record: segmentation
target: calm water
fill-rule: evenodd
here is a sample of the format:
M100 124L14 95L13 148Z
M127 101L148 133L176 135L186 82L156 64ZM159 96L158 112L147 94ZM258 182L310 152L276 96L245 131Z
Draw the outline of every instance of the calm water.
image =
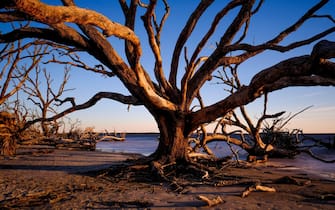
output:
M103 142L98 142L96 146L96 150L98 150L106 152L116 152L131 153L135 153L142 154L147 156L154 152L158 145L158 140L159 134L127 134L126 136L126 140L124 141L117 141L107 142L101 141Z
M103 141L96 144L96 150L107 152L113 152L134 153L138 153L147 156L154 152L158 145L158 141L159 133L155 134L126 134L126 141L113 141L105 142ZM214 142L209 144L208 144L210 149L219 157L223 157L233 155L230 149L225 142ZM246 153L242 150L237 147L234 147L234 150L238 151L240 156L245 157Z
M117 142L119 141L109 142L98 142L95 149L99 151L110 152L137 153L147 156L154 152L158 145L158 140L159 134L127 134L125 141ZM294 159L271 159L271 162L293 170L300 169L311 172L323 177L335 180L335 163L324 163L317 160L310 158L307 154L303 153ZM225 142L215 142L208 145L218 157L232 156L232 152ZM312 151L326 159L331 160L335 159L335 149L317 148ZM334 141L334 134L330 135L318 135L313 135L313 137L324 140L325 142ZM239 157L240 159L245 160L246 156L246 152L234 146L234 150L238 151Z
M126 141L102 142L97 143L96 148L97 150L107 152L115 152L132 153L136 153L148 156L149 155L154 152L158 145L158 139L159 135L158 133L142 134L136 134L131 133L126 135ZM213 142L208 144L209 148L219 157L231 156L232 152L226 142ZM317 139L323 139L325 142L334 141L335 134L331 134L327 135L323 134L311 134L310 137ZM240 148L233 145L234 151L237 151L241 159L246 156L246 153ZM304 142L307 143L309 142Z

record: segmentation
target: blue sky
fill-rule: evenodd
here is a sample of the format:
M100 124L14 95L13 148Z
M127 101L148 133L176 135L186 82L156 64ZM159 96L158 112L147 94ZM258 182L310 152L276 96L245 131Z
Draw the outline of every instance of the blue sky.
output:
M335 87L294 87L271 93L269 97L269 114L285 110L289 113L295 113L308 106L313 105L313 107L295 118L287 127L303 129L304 133L318 132L335 133ZM127 106L114 101L104 99L92 108L68 115L73 119L81 120L81 127L94 126L96 131L102 131L106 129L110 131L114 130L122 132L147 132L158 131L155 122L148 112L142 107L131 107L128 112ZM281 0L266 0L260 11L252 20L246 42L257 44L266 41L283 29L287 27L309 8L319 1L313 0ZM67 88L77 88L67 94L76 96L77 103L82 103L99 91L109 91L127 93L127 91L117 79L105 78L96 74L78 69L72 69L69 83ZM164 68L168 71L175 41L178 36L188 17L198 1L192 0L175 1L171 0L169 2L171 9L170 16L167 21L161 37L162 52ZM248 84L253 75L261 70L289 57L307 54L311 52L312 46L307 46L283 54L276 52L267 52L243 64L239 70L241 79L244 84ZM76 1L78 6L98 11L117 22L123 23L119 5L114 1ZM186 44L190 53L194 45L191 43L197 43L209 25L212 17L225 1L219 0L212 5L209 10L201 20L189 42ZM287 39L284 43L302 38L315 33L325 27L331 25L330 21L317 19L309 22ZM201 92L207 105L216 102L224 93L223 88L212 81L207 84ZM153 56L147 48L146 37L144 37L143 27L139 25L136 29L136 33L141 37L144 52L141 60L145 68L152 74ZM262 100L260 99L247 106L250 116L256 119L262 112ZM209 54L219 37L218 33L203 51L203 55ZM334 15L335 1L331 1L321 14L330 14ZM63 71L61 66L52 65L47 67L56 77ZM116 49L122 50L123 42L111 37ZM98 62L85 54L82 58L89 64L94 65ZM217 30L224 32L225 26L224 21ZM335 34L326 37L334 42ZM57 4L55 0L51 1L45 0L46 3ZM179 67L183 70L183 64Z

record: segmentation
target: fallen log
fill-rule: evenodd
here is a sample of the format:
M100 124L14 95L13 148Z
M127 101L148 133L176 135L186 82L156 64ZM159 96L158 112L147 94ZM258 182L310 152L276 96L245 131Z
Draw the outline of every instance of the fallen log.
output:
M243 198L247 197L250 193L255 191L270 192L276 192L275 188L271 187L264 186L259 183L255 183L257 184L254 184L250 186L249 186L242 192L241 197Z
M197 198L202 201L206 203L208 207L212 207L216 205L220 204L224 202L220 196L214 197L216 198L211 199L205 196L199 195Z

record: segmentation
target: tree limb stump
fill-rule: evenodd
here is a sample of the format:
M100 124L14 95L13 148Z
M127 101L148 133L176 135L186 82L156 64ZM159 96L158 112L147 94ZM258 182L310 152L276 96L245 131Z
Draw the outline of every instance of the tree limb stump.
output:
M272 187L270 187L264 186L259 183L255 183L257 184L254 184L250 186L249 186L242 192L241 197L243 198L247 197L250 193L255 191L270 192L276 192L276 189Z

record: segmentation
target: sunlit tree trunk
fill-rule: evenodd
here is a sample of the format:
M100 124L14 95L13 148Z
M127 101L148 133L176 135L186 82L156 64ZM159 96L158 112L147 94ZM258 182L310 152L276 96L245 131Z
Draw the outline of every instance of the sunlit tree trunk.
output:
M164 163L179 162L183 162L188 160L187 156L188 142L188 134L184 133L185 124L183 118L180 114L170 113L165 113L155 117L160 131L159 143L158 147L155 152L152 156L158 161L164 164Z

